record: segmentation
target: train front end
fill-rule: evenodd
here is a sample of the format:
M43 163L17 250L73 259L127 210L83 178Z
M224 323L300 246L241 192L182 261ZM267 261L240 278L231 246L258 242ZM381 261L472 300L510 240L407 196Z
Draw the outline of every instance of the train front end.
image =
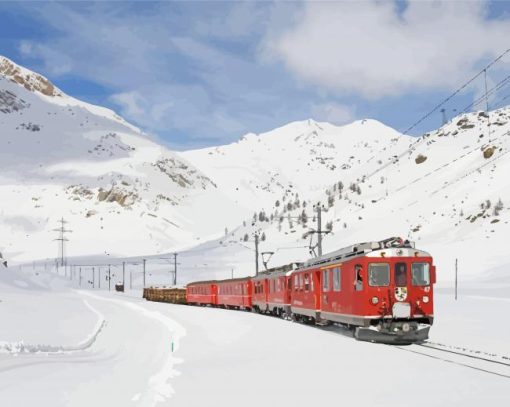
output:
M363 265L365 269L364 275L367 281L365 293L364 310L365 315L373 316L362 326L356 326L354 333L355 337L359 340L393 344L404 344L420 342L428 339L429 331L434 319L433 306L433 285L435 281L435 269L431 255L408 245L402 245L398 247L382 247L365 255Z

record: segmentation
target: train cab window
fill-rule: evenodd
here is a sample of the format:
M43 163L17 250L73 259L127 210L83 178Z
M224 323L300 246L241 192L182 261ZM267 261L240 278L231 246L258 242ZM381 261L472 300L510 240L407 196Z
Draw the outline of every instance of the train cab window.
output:
M309 275L307 272L304 276L304 291L307 292L308 292L310 288L309 279Z
M405 263L396 263L395 266L394 275L395 285L398 287L402 287L407 286L407 267Z
M411 270L411 278L413 286L426 286L430 285L430 268L428 263L412 263Z
M300 274L299 277L299 291L303 291L303 285L304 287L303 280L303 274Z
M288 289L291 290L292 288L292 278L289 278L288 281Z
M330 275L329 270L323 270L323 292L327 292L330 291L330 281L329 277Z
M385 263L370 263L368 271L368 281L370 286L376 287L389 286L390 280L390 269L389 264Z
M338 267L337 267L333 269L333 291L337 291L337 292L341 291L341 269Z
M356 264L354 268L354 290L357 291L362 291L363 289L363 269L361 265L360 264Z
M299 287L299 277L300 276L296 275L294 277L294 290L297 291L298 291Z

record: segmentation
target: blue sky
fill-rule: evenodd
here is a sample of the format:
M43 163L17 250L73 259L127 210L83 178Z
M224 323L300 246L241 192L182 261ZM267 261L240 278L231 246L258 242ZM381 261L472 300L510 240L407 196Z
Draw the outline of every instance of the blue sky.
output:
M248 132L263 132L295 120L311 118L343 124L356 119L375 118L401 131L413 123L492 59L510 47L510 2L497 1L367 2L360 2L144 2L0 2L0 54L46 76L68 94L92 103L108 106L177 150L229 143ZM478 80L445 107L449 117L460 111L482 92L484 81ZM489 88L510 72L510 54L489 72ZM442 124L439 112L410 133L419 134ZM502 87L490 100L494 107L510 90Z

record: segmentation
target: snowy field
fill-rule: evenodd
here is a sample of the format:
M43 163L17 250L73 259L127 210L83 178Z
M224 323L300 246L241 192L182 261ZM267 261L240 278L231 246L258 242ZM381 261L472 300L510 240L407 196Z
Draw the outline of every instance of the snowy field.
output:
M123 293L66 288L66 280L49 274L14 271L10 269L0 272L0 398L2 406L166 406L197 406L201 405L246 406L272 405L301 406L354 403L358 405L424 406L432 404L446 406L478 406L482 403L505 407L510 401L510 367L500 364L488 367L476 359L462 358L416 346L399 347L356 342L344 328L307 326L246 312L145 302L138 291ZM461 293L456 302L451 291L444 290L436 296L436 322L431 331L431 342L454 350L483 351L472 354L510 363L510 326L506 323L510 299Z

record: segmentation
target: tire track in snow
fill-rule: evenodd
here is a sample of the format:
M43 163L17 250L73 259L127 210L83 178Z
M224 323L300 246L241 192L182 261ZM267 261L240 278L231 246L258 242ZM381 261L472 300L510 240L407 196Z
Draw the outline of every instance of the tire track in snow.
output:
M180 340L186 333L184 327L172 319L157 311L153 311L135 303L124 300L105 297L83 291L78 292L93 298L102 301L113 303L129 309L138 313L147 318L152 319L162 324L168 331L172 340L172 349L168 352L168 356L159 370L148 379L147 384L147 389L142 393L133 394L132 401L140 406L147 407L154 407L157 403L162 402L171 397L174 393L173 387L170 384L170 380L181 373L173 367L177 364L182 363L182 359L177 358L172 354L179 350Z
M16 342L0 342L0 353L9 353L14 355L25 354L64 354L87 350L89 348L94 344L98 336L106 325L107 321L101 313L93 307L85 300L83 300L84 304L99 318L91 334L87 338L75 345L58 345L36 344L26 344L22 341Z

